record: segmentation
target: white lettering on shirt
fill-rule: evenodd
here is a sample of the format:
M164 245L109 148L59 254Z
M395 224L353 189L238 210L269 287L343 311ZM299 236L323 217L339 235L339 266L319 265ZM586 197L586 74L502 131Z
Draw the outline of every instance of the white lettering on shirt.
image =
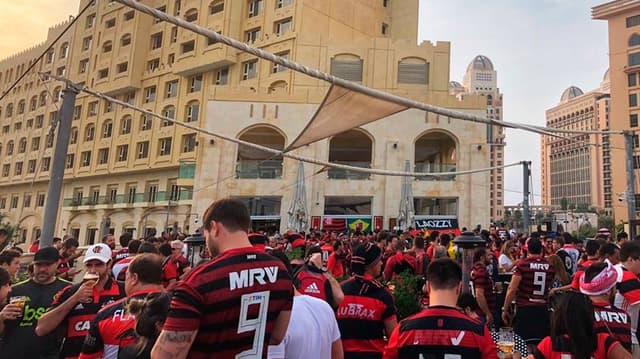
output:
M267 280L270 283L275 283L277 279L278 267L276 266L270 266L272 267L256 268L246 269L239 272L229 272L229 283L231 291L238 289L254 286L256 282L261 285L267 284Z

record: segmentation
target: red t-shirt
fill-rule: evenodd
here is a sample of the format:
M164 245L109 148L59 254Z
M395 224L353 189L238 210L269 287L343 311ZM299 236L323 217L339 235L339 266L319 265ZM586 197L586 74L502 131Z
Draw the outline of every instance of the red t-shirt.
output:
M474 263L471 273L471 278L470 276L474 296L477 297L476 293L476 289L483 289L484 293L484 297L491 313L495 310L496 302L496 296L494 292L494 286L493 281L486 268L485 264L480 262ZM484 316L487 314L483 312L482 313L482 309L478 309L478 314Z
M163 263L162 271L163 269L162 282L163 285L166 289L170 284L170 280L179 280L178 268L175 262L168 258Z
M593 264L598 262L598 260L586 260L579 266L573 278L571 285L572 290L580 291L580 279L584 274L587 268Z
M556 337L552 338L548 336L543 339L538 345L533 354L535 359L565 359L574 358L570 353L571 345L567 337ZM592 359L606 359L611 350L616 346L621 344L608 334L598 333L597 336L597 349L592 355Z
M327 263L327 269L334 277L335 278L340 278L344 276L345 275L344 268L342 260L337 259L336 257L336 253L334 251L329 257Z

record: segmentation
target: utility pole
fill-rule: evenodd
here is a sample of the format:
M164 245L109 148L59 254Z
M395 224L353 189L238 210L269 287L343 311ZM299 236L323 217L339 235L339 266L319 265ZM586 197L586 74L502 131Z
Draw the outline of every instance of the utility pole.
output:
M529 183L531 161L522 161L521 163L523 166L523 215L524 233L529 233L530 231L529 227L530 219L529 199L530 195L530 181Z
M58 212L63 185L65 165L72 121L76 97L78 90L73 86L68 84L63 92L63 101L58 118L58 133L55 144L53 160L51 168L51 178L48 187L44 212L44 216L40 241L40 248L51 246L53 239L58 216Z
M630 131L624 131L625 143L626 161L627 187L625 197L626 197L629 227L629 238L634 239L636 235L635 226L634 222L636 218L635 189L634 148L634 132Z

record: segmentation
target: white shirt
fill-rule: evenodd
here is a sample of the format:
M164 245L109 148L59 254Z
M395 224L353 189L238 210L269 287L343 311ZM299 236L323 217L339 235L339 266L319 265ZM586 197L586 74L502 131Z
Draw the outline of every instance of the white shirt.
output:
M498 262L499 260L499 266L501 270L502 268L502 267L506 265L511 266L513 265L513 261L506 255L505 254L501 254L499 257Z
M331 358L331 349L334 342L340 339L340 334L335 314L329 304L322 300L306 295L300 295L294 297L293 305L290 320L285 337L278 346L268 346L268 359L295 359L299 358L312 359L324 359Z

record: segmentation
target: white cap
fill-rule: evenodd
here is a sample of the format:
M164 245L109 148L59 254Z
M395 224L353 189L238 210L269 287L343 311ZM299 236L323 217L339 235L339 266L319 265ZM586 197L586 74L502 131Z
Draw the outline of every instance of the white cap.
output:
M86 263L91 260L99 260L104 263L108 263L112 258L112 252L109 246L100 242L99 244L95 244L89 247L85 254L84 258L83 263Z

